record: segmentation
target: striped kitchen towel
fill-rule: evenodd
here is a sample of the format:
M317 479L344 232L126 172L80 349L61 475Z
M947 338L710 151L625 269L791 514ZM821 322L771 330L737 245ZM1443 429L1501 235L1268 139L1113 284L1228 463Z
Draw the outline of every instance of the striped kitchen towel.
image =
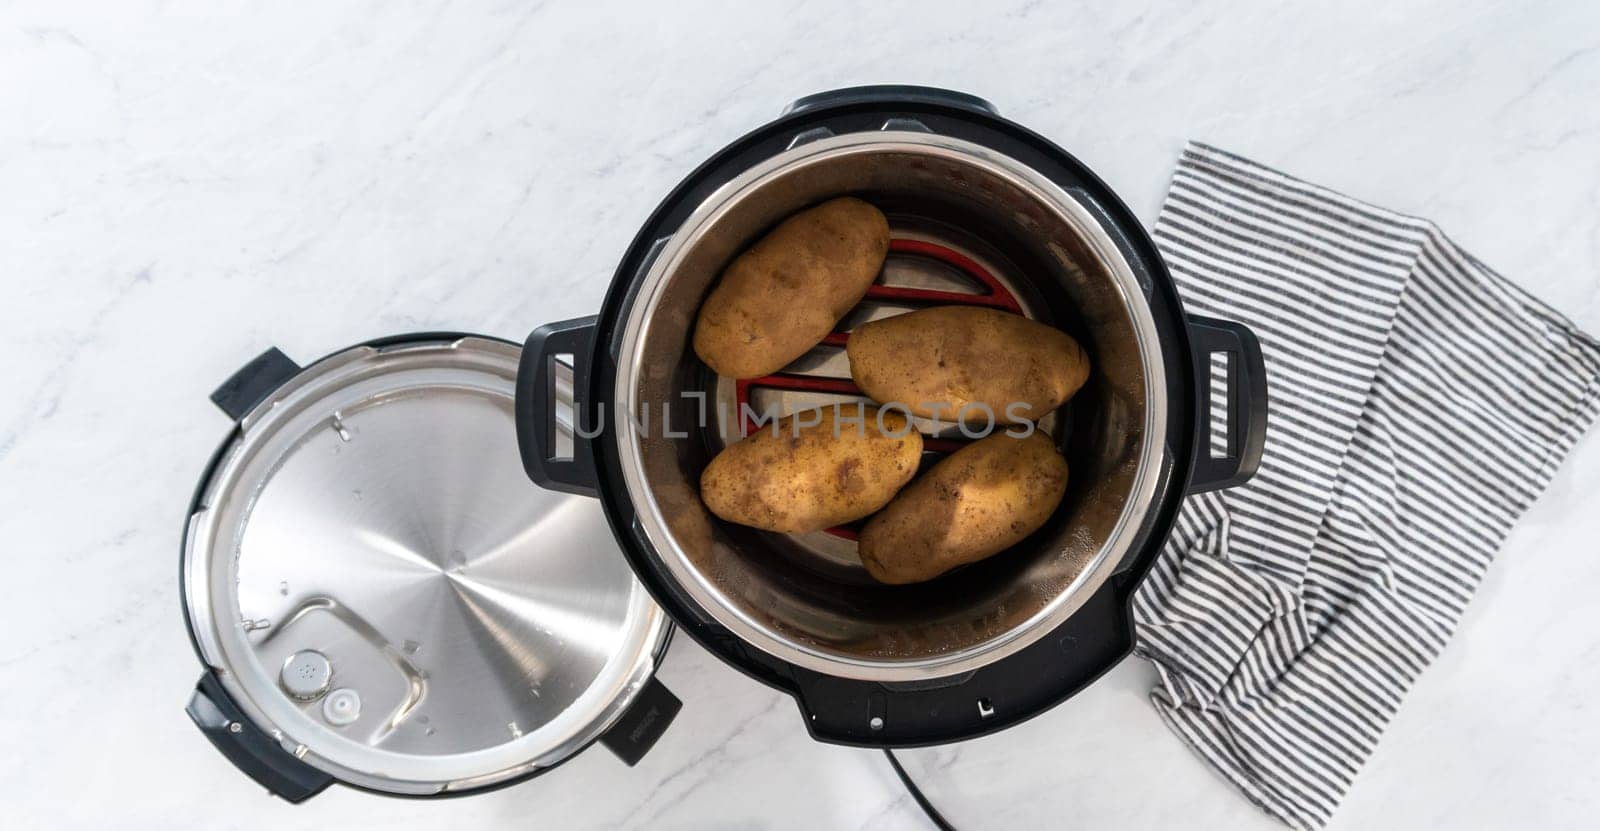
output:
M1265 459L1249 485L1189 498L1170 540L1135 600L1139 654L1153 662L1161 678L1152 701L1169 726L1263 811L1294 828L1325 825L1415 679L1442 649L1502 541L1600 411L1600 343L1454 245L1432 223L1365 204L1204 145L1190 145L1183 154L1155 229L1156 239L1191 311L1244 322L1258 334L1266 361L1270 402Z

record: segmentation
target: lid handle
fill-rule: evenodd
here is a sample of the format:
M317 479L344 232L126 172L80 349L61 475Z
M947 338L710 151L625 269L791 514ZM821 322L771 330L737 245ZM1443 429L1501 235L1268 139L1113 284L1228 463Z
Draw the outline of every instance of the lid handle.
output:
M652 676L617 722L600 737L600 741L630 767L635 766L660 738L682 707L681 701L663 685Z
M334 781L333 777L295 758L271 737L254 726L231 701L212 672L207 671L201 678L186 708L189 717L218 750L237 768L273 794L291 803L300 803L319 793Z
M301 368L275 347L271 347L236 372L211 394L211 401L232 419L238 421L283 384L300 372Z

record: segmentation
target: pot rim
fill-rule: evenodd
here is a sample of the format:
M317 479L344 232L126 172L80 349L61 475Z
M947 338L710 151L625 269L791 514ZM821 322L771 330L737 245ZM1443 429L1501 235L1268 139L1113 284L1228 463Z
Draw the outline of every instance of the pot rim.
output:
M821 138L790 148L750 167L709 194L663 246L638 284L617 344L616 397L626 405L615 409L611 433L628 497L634 506L636 528L677 585L709 617L746 643L778 659L822 674L862 680L892 682L924 681L961 674L992 664L1040 640L1083 605L1111 576L1136 541L1159 484L1167 425L1166 373L1161 339L1145 295L1125 255L1094 213L1048 177L1017 160L985 146L954 137L909 130L881 130ZM1028 620L992 638L946 654L914 659L873 659L837 654L786 636L750 617L698 570L677 543L645 480L638 425L627 414L640 406L635 375L641 365L650 317L659 305L668 279L702 235L746 195L772 178L846 155L888 151L942 155L979 168L1030 194L1073 230L1109 273L1133 323L1146 393L1143 434L1132 490L1109 537L1079 574Z

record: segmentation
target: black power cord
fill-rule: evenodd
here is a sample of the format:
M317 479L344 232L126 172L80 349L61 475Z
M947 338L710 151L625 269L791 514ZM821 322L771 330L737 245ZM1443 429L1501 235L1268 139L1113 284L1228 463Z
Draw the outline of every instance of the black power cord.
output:
M897 776L905 788L938 831L956 831L955 827L936 809L913 781L891 750L886 748L882 750Z

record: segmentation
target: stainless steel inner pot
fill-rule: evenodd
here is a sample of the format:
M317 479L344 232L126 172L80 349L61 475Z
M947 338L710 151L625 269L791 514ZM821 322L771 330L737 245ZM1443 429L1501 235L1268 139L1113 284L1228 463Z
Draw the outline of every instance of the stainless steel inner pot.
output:
M956 676L1015 653L1055 629L1104 583L1132 545L1156 488L1168 413L1161 347L1142 289L1098 214L1048 179L1012 158L963 140L912 130L885 130L824 137L800 144L749 169L708 197L661 250L643 279L614 347L618 363L614 412L605 413L640 530L679 585L709 616L746 642L784 661L835 676L894 683ZM1026 315L1065 329L1085 346L1094 364L1089 384L1045 426L1056 437L1072 468L1067 496L1049 523L1013 550L922 585L878 585L862 571L851 542L830 535L779 536L725 523L708 514L698 499L698 475L724 443L737 438L737 411L716 413L732 382L717 378L694 356L690 343L697 308L727 263L782 218L829 197L856 194L886 211L895 238L926 239L981 261L1015 296ZM841 349L822 345L786 370L798 374L849 375ZM889 262L883 280L961 280L908 258ZM908 310L891 302L862 306L844 325ZM924 432L947 435L954 425L923 422ZM780 402L791 408L819 400L791 395Z

